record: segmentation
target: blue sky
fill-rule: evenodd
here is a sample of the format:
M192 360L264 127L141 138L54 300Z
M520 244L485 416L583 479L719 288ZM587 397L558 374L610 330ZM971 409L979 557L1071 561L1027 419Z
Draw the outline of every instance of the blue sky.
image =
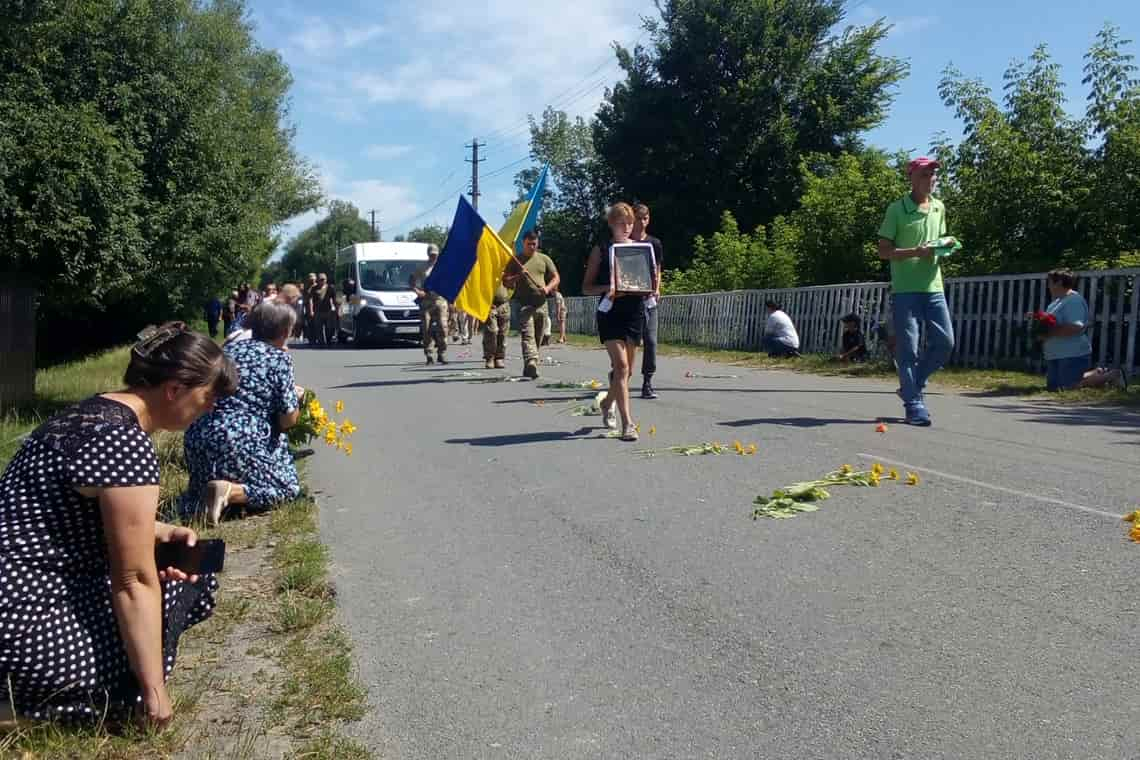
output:
M629 45L642 35L639 15L655 11L647 0L530 0L492 0L463 4L447 0L371 3L352 0L313 2L250 0L250 14L261 44L279 50L294 75L291 118L297 129L297 148L318 170L327 197L351 200L364 213L377 208L385 240L423 223L447 224L471 174L464 145L477 135L484 142L480 210L496 226L514 196L513 175L527 164L526 116L551 104L573 114L590 115L620 72L609 46L613 40ZM1038 43L1047 43L1069 86L1070 110L1083 113L1082 56L1106 19L1119 25L1125 38L1140 40L1140 3L1135 0L1085 0L1075 3L1052 0L965 0L923 5L892 0L849 0L849 20L859 24L883 17L896 26L883 51L907 59L912 65L887 122L868 136L873 145L924 153L939 130L957 134L953 114L938 100L937 83L944 67L951 62L970 77L981 77L1000 95L1001 77L1010 60L1026 58ZM317 220L319 211L294 219L282 230L286 239Z

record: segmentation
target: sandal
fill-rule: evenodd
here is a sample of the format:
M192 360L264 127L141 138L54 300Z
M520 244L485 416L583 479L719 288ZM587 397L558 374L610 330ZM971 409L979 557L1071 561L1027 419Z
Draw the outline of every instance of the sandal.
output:
M618 429L617 417L614 408L616 404L611 403L608 409L602 407L602 412L603 424L607 429L616 430Z
M639 439L639 434L635 425L630 424L625 427L620 437L621 441L634 442Z

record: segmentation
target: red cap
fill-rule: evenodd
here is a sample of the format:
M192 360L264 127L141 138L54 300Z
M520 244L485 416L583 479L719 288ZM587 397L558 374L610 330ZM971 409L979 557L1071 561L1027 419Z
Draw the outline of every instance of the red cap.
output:
M907 166L907 173L908 175L915 170L932 166L936 169L941 168L940 162L930 157L923 156L914 159L909 162Z

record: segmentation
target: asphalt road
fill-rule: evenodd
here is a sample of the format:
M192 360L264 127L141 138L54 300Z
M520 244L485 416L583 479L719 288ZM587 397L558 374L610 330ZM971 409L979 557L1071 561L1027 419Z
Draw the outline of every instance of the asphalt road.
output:
M1128 543L1120 515L1140 506L1140 415L1117 410L1064 408L1047 402L942 393L929 397L935 428L874 427L901 412L892 384L727 367L679 358L662 359L659 401L634 401L644 440L634 445L601 437L597 418L570 417L563 403L581 394L538 387L550 380L604 378L607 363L601 351L556 349L539 382L486 383L478 351L455 347L449 367L426 368L418 349L296 350L299 381L328 401L342 399L358 429L352 458L321 449L309 472L322 504L321 532L332 549L340 607L373 708L355 730L382 758L1080 758L1140 758L1140 596L1137 592L1140 546ZM752 498L787 483L821 476L845 463L867 468L874 460L920 473L919 487L837 488L820 512L782 521L750 520ZM637 458L635 448L735 439L759 445L758 455ZM512 338L510 369L519 373L517 338ZM686 371L740 377L686 379Z

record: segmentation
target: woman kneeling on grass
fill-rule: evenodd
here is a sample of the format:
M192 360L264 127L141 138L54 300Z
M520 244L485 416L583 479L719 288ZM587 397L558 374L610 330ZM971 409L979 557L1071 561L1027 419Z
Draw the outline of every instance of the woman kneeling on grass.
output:
M217 583L212 575L190 576L174 568L156 568L156 543L197 543L195 531L155 521L159 498L159 464L149 434L157 430L182 430L237 388L237 369L212 340L173 323L148 331L133 348L124 379L125 390L94 396L56 415L29 435L0 478L0 719L9 724L13 718L77 720L124 720L135 710L146 723L162 728L172 717L172 704L164 683L174 664L178 639L186 629L211 615Z
M1047 367L1047 390L1052 391L1102 387L1110 384L1124 389L1128 383L1120 369L1090 368L1092 363L1092 345L1088 334L1089 308L1083 296L1074 290L1077 279L1072 271L1064 269L1050 271L1047 277L1047 286L1053 300L1045 310L1056 318L1058 324L1050 328L1043 341L1043 351Z
M296 316L294 309L285 303L267 302L259 305L249 315L246 323L253 339L227 343L223 351L236 363L241 379L235 395L219 402L215 410L193 424L184 436L185 457L190 475L189 487L180 500L180 513L188 516L200 511L205 513L211 525L216 525L227 505L243 505L260 512L300 494L299 477L283 431L296 424L300 415L299 402L305 391L294 384L293 362L286 348Z
M634 367L637 348L641 342L644 329L645 312L643 295L616 291L611 280L611 267L609 251L611 245L630 242L635 217L631 206L619 201L608 210L607 219L613 238L593 248L588 259L582 287L583 294L603 296L597 312L597 327L600 340L605 346L611 361L610 384L608 394L601 404L604 424L609 428L616 429L614 405L620 415L622 424L622 441L637 441L638 433L630 412L629 381Z

